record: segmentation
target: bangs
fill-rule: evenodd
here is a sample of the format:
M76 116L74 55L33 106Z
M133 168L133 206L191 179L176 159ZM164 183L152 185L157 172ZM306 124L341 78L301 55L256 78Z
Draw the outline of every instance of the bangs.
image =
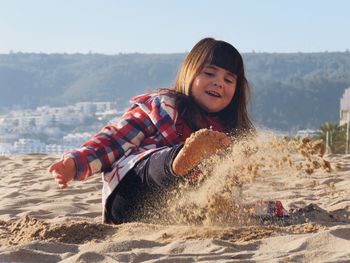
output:
M218 41L218 42L214 48L212 54L209 58L208 63L222 68L229 71L237 76L239 76L242 69L243 63L242 58L238 51L231 45L227 43L222 41Z

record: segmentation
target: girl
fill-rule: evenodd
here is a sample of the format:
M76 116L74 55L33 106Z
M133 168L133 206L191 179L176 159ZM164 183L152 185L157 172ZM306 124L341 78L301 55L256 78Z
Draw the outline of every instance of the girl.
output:
M104 222L117 224L137 219L138 212L150 195L153 199L153 203L157 205L159 194L174 186L186 176L190 177L191 170L202 160L214 154L218 150L228 146L229 142L226 132L238 135L247 132L253 128L247 112L247 101L249 89L245 75L242 57L238 51L229 43L211 38L205 38L198 42L187 56L180 70L174 87L170 89L163 89L136 97L132 101L130 109L113 125L104 127L99 133L81 147L64 154L63 159L49 166L49 171L54 175L55 179L61 188L65 188L71 180L83 180L96 173L103 172L103 190L102 199L104 210Z

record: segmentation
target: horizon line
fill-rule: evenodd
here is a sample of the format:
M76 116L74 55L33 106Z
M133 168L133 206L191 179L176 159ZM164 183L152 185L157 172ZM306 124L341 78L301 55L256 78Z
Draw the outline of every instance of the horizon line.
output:
M6 53L0 52L0 55L17 55L24 54L47 55L102 55L107 56L130 55L137 55L135 54L144 55L167 55L186 54L190 51L178 52L166 52L168 53L162 52L157 53L155 52L137 52L139 51L131 52L127 52L107 53L95 52L91 51L87 52L57 52L27 51L9 51ZM337 50L312 51L254 51L256 50L248 51L240 51L241 54L304 54L327 53L349 53L350 49L346 49L341 51Z

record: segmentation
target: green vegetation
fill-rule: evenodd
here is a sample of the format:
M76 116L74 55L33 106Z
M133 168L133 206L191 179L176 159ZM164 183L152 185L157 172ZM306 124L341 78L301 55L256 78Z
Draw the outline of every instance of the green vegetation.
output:
M327 123L325 123L321 125L318 133L315 137L315 139L321 139L328 148L328 150L332 153L346 153L346 130L347 126L345 125L340 126L338 125L339 124L326 122Z
M174 81L178 70L186 54L122 54L110 56L97 54L71 54L46 54L17 53L0 55L0 108L9 107L20 105L24 107L35 107L41 105L61 106L80 101L117 101L123 108L132 96L157 88L170 86ZM350 87L350 52L325 52L323 53L305 53L283 54L254 53L244 54L247 75L252 87L252 100L251 115L256 123L274 129L289 131L293 129L317 128L324 122L337 122L339 118L339 101L345 89Z

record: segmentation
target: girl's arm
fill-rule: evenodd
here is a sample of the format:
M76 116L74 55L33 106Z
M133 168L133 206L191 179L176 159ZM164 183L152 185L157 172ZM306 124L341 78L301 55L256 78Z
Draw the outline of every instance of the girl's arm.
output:
M114 125L106 126L95 136L91 139L83 144L83 146L64 155L63 161L71 158L74 162L75 169L74 180L83 180L95 173L109 170L115 161L125 155L128 155L136 151L143 139L153 133L156 130L154 126L146 113L137 106L136 106L124 114L122 118L115 123ZM70 179L71 174L67 175L67 179Z

